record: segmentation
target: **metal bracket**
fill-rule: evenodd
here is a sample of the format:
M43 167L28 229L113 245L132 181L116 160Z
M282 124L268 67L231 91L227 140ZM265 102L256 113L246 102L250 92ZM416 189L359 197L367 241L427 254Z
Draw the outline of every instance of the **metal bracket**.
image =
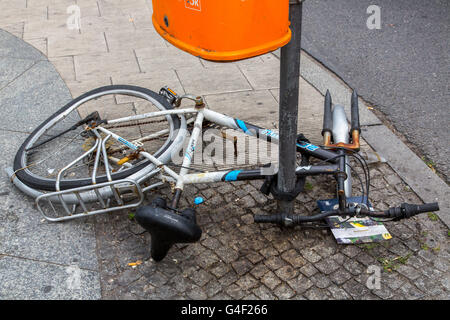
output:
M175 108L176 108L180 107L182 98L183 99L187 99L191 100L195 102L195 108L197 109L201 109L205 107L205 105L202 97L201 96L197 96L190 94L183 94L185 95L178 96L173 104Z

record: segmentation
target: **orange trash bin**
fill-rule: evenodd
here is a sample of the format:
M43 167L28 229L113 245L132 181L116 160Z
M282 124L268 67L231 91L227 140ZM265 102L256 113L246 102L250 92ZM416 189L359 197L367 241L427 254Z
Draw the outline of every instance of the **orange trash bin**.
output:
M289 28L289 0L157 0L153 0L153 24L157 32L165 39L175 46L194 55L208 60L225 61L239 60L263 54L274 50L287 44L291 38L291 32Z

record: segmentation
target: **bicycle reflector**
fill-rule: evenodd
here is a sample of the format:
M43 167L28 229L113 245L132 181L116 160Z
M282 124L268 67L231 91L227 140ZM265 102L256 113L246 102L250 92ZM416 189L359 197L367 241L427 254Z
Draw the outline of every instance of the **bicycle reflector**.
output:
M263 54L274 50L287 44L291 38L291 32L289 28L289 0L229 0L225 1L209 0L153 0L153 24L157 32L165 39L178 48L208 60L225 61L239 60Z

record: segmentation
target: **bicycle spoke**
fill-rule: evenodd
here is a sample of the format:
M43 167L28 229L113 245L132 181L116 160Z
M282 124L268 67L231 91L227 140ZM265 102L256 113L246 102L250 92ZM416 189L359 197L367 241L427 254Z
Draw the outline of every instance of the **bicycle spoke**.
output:
M170 116L158 115L154 117L118 123L113 125L101 123L111 119L122 118L164 110L155 105L153 101L136 96L131 99L120 99L121 96L128 97L129 91L128 89L125 96L117 93L107 94L91 99L86 99L74 108L64 112L54 122L50 122L33 142L24 152L24 166L18 170L26 170L27 174L48 179L55 179L58 172L74 159L78 158L95 144L96 138L89 126L94 123L99 124L115 134L130 142L135 141L141 144L146 152L153 154L166 145L171 133L169 120L177 116ZM105 144L104 149L105 156L95 162L97 151L87 157L66 170L61 178L67 180L90 179L95 164L98 176L104 176L108 174L105 168L105 163L109 168L111 173L122 172L133 168L147 160L143 158L119 165L118 162L132 152L120 142L110 138ZM101 134L101 139L105 138L105 134ZM111 160L111 156L118 161Z

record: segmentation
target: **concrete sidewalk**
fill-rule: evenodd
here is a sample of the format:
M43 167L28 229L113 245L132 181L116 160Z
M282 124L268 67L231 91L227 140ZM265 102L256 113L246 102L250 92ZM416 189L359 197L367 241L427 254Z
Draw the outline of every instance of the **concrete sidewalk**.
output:
M27 197L14 188L4 173L4 169L11 166L15 154L29 133L42 121L71 99L70 92L51 63L38 50L7 32L0 30L0 136L2 157L0 161L0 168L2 172L0 197L2 201L0 213L0 299L97 299L101 297L94 228L92 221L81 221L64 224L53 224L43 223L42 217L35 208L33 199Z
M150 260L131 268L127 263L145 259L148 253L149 237L126 213L101 216L81 221L53 225L42 220L32 201L18 191L3 177L5 203L1 205L0 240L0 299L125 299L245 299L448 299L450 287L448 227L433 216L424 216L387 226L395 238L383 244L367 246L338 246L329 232L316 230L293 230L281 233L278 228L252 224L252 214L273 211L275 201L258 193L259 182L194 186L183 198L184 203L191 204L194 196L200 195L206 199L205 205L199 208L198 219L204 233L199 243L174 248L163 262L157 264ZM273 53L243 61L223 64L201 60L172 47L157 35L151 23L151 1L140 0L116 1L22 0L0 9L0 27L41 51L42 55L3 31L4 41L0 47L0 104L4 120L0 124L3 155L0 170L10 165L17 149L30 130L70 99L66 86L73 97L99 86L110 84L134 84L156 91L165 84L179 92L203 95L210 108L268 128L276 128L278 115L279 60ZM363 139L363 150L371 150L369 144L389 160L388 164L373 165L371 199L379 209L405 202L421 202L416 190L417 176L422 172L434 179L426 165L406 168L382 141L387 137L397 144L395 137L368 108L362 108ZM347 87L306 55L302 58L299 128L314 143L321 143L321 126L324 89L330 88L334 102L349 105L350 95ZM332 197L334 185L325 177L310 179L310 188L295 201L298 211L311 212L315 207L315 199ZM369 265L384 267L381 289L369 290L366 285ZM67 8L75 3L81 9L81 30L67 29ZM73 274L79 274L80 285L73 291ZM438 189L440 200L449 193L447 187ZM18 123L21 130L12 129L10 123ZM429 197L436 198L436 193L431 188ZM164 188L159 194L168 194L171 190ZM449 211L441 211L444 221ZM56 77L52 64L62 77ZM26 78L35 71L33 80ZM15 57L17 52L28 56Z

